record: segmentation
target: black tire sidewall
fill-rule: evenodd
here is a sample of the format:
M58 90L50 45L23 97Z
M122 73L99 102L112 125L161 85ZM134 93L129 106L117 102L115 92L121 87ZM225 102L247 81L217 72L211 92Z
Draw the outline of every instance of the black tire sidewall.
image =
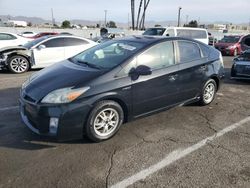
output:
M201 105L206 106L204 105L208 105L213 102L214 99L216 94L217 88L217 84L214 79L209 79L204 85L202 91L201 98L200 103L201 101ZM208 104L204 99L204 91L208 84L211 84L209 83L213 83L214 87L214 93L213 98Z
M8 68L12 73L21 74L28 71L30 67L30 64L27 58L21 55L13 55L15 56L11 56L8 60ZM17 72L11 68L11 64L10 66L12 60L16 58L17 58L17 57L25 59L25 60L27 63L27 67L25 71L21 72Z
M116 102L108 100L106 100L104 101L98 102L94 107L90 114L87 122L85 127L86 133L88 138L95 142L98 142L106 140L112 137L116 134L120 127L123 122L124 118L124 114L122 109L120 105ZM105 136L100 136L95 133L94 126L94 121L96 117L99 113L100 112L106 108L111 108L115 109L118 113L119 117L119 122L117 126L114 131L110 134L104 137Z

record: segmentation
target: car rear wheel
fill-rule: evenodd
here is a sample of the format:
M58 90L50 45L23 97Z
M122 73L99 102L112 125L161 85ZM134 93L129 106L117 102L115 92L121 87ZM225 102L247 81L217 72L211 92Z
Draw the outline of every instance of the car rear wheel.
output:
M17 55L10 57L10 59L8 61L8 67L11 72L16 73L23 73L29 70L29 61L25 57L18 55Z
M201 105L207 105L209 104L214 100L217 89L217 85L215 81L216 80L210 79L205 83L205 84L203 88L200 103L201 101Z
M86 126L86 131L87 137L91 139L92 141L97 142L103 141L108 139L115 135L119 129L122 123L123 123L124 115L123 111L121 107L117 102L109 100L105 100L97 103L94 108L91 112L88 120Z

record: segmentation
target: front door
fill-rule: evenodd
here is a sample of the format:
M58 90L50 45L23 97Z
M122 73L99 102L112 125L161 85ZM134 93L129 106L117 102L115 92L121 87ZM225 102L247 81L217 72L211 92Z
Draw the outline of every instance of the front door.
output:
M140 76L135 80L132 81L132 89L133 111L133 115L136 117L155 111L174 104L178 103L179 101L178 97L176 97L178 90L178 85L176 84L178 81L178 66L175 62L174 54L174 50L172 41L168 41L155 45L147 50L141 54L136 58L137 63L137 67L143 65L150 67L152 71L152 75Z
M35 48L32 50L33 54L34 62L34 67L46 67L51 65L54 63L61 61L65 59L65 49L64 42L63 38L53 38L55 39L50 39L39 45Z

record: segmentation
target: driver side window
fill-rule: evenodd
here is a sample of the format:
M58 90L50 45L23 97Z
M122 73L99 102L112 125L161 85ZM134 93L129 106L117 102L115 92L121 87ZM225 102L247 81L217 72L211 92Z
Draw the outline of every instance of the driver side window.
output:
M137 57L137 66L141 65L145 65L151 68L152 70L164 68L175 64L174 51L173 42L171 41L166 41L168 42L163 42L159 44L155 45L141 54Z

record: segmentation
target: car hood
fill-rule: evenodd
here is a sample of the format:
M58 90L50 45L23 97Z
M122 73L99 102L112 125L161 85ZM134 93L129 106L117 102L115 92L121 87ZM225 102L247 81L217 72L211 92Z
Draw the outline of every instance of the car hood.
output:
M28 49L22 46L10 46L6 47L0 48L0 52L12 51L17 50L28 50Z
M228 47L235 44L236 43L217 43L216 42L215 47Z
M28 82L27 86L23 89L23 93L31 98L35 101L39 101L49 93L54 90L62 88L71 87L82 87L87 86L88 82L91 81L96 78L105 73L104 72L103 70L95 69L87 67L73 63L68 60L64 61L60 62L53 65L49 67L44 69L33 75L30 78L27 82Z

